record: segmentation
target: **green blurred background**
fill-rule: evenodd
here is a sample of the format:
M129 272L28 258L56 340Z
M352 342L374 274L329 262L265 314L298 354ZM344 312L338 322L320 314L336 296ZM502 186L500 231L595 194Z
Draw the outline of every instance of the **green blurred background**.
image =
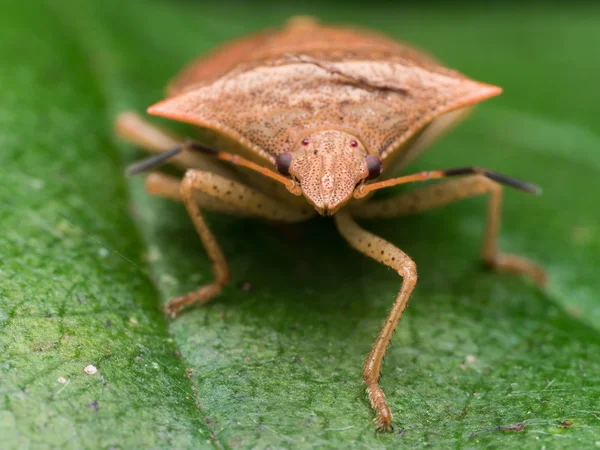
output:
M597 91L600 69L600 8L597 3L503 2L241 2L55 0L0 3L0 399L0 448L422 448L593 448L600 445L599 401L600 393L600 233L599 229L600 113ZM542 198L507 191L504 206L501 248L531 257L547 267L551 284L543 293L524 280L482 270L477 257L484 224L485 199L473 199L418 217L364 224L399 246L416 260L421 279L385 360L382 385L395 416L395 434L377 434L360 381L361 363L400 286L398 275L349 249L327 219L282 229L215 215L208 216L231 263L234 281L213 304L192 310L171 324L160 315L159 306L172 296L194 288L210 279L210 265L183 207L144 195L141 179L124 179L123 168L142 154L114 137L111 124L118 111L141 110L161 98L164 85L187 61L227 39L279 24L294 14L311 14L331 23L348 23L377 30L420 46L471 77L504 87L504 94L481 105L472 117L413 165L410 170L478 165L536 182L545 188ZM94 363L99 373L87 376L82 368ZM250 293L238 287L244 280L253 284Z

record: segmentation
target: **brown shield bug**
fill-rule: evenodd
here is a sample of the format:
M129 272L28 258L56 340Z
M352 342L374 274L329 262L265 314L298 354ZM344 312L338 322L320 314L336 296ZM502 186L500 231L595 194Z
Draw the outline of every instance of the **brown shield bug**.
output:
M175 138L131 113L120 114L115 125L119 136L158 154L129 168L130 174L146 171L170 160L186 170L182 179L152 171L146 178L146 191L184 203L213 265L214 281L194 291L170 300L165 310L172 318L184 307L193 303L206 303L219 293L230 277L228 265L216 239L202 215L203 210L290 223L304 221L316 214L332 216L341 235L356 250L394 269L402 278L402 285L388 317L363 365L363 378L379 429L390 430L392 416L378 383L384 355L418 278L415 264L401 249L361 228L354 219L389 218L424 212L471 196L489 194L489 203L482 255L484 262L495 268L529 276L541 285L546 281L543 270L523 257L500 253L497 246L503 185L537 194L538 187L482 168L468 167L428 171L397 177L393 176L431 142L459 121L474 104L502 93L498 87L478 82L440 64L434 58L409 46L371 32L321 26L310 18L293 18L280 30L262 32L230 43L191 63L168 86L167 99L150 107L148 113L195 125L214 135L215 147ZM461 176L379 201L370 197L374 191L394 185Z

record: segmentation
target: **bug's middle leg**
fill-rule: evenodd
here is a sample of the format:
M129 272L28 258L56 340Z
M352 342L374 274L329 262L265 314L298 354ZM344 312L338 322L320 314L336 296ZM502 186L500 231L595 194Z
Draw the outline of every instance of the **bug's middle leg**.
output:
M377 337L375 342L365 361L363 368L363 380L367 386L367 393L372 407L377 415L378 428L384 430L390 430L392 417L383 392L378 384L384 356L395 329L406 307L417 280L417 272L415 263L401 250L385 240L370 233L361 228L346 211L343 210L334 215L334 220L339 231L352 247L375 260L396 270L403 279L401 288L386 321Z
M282 222L296 222L304 220L315 214L311 207L295 208L284 204L240 183L210 172L189 169L179 185L179 195L176 194L176 178L156 173L150 174L146 181L146 188L152 194L183 202L194 224L212 264L214 278L212 282L194 291L171 300L164 310L173 317L184 307L193 303L206 303L219 293L229 280L230 274L226 259L214 235L208 226L201 212L202 207L221 212Z
M490 266L505 271L525 275L533 279L538 285L543 286L546 281L545 271L532 261L517 255L501 253L498 248L498 237L500 226L501 205L503 190L501 185L481 175L475 175L467 177L440 182L393 197L387 199L371 201L357 205L351 210L354 216L367 219L389 218L420 213L452 203L466 198L489 193L487 220L481 255L484 262Z

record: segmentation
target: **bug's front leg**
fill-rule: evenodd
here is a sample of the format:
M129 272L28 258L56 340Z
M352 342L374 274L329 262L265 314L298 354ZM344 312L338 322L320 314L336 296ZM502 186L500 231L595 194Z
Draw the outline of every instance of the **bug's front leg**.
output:
M227 283L230 277L229 268L224 255L215 237L201 213L201 208L240 216L253 217L282 222L297 222L310 218L315 211L308 207L294 208L240 183L210 172L189 169L181 182L173 177L157 173L150 174L146 180L146 189L152 194L183 202L191 218L212 263L214 278L212 282L194 291L173 299L167 304L165 311L173 318L182 308L194 303L204 304L216 296Z
M367 386L367 393L372 407L377 415L378 429L385 430L391 430L392 415L378 382L380 377L383 359L395 329L406 307L417 280L417 272L415 263L402 251L387 241L368 232L361 228L346 211L340 211L333 217L339 231L352 247L364 254L396 270L403 279L401 288L386 321L377 337L375 342L365 361L363 369L363 380Z
M546 282L546 275L544 270L533 262L521 256L503 253L498 250L498 240L503 189L501 185L482 175L473 175L465 178L449 180L431 185L387 199L370 201L355 206L352 210L353 216L366 219L389 218L420 213L446 205L466 198L489 193L489 198L486 227L481 254L483 260L487 265L500 270L524 275L534 280L538 285L543 286Z
M180 185L180 190L181 198L192 220L207 253L211 261L214 278L212 282L196 290L184 295L175 298L170 301L165 308L165 312L170 316L174 318L179 311L186 306L197 302L202 304L207 302L217 295L230 279L230 273L228 265L224 255L215 237L211 231L201 213L200 208L193 195L195 189L202 191L202 186L197 182L198 176L197 172L189 169Z

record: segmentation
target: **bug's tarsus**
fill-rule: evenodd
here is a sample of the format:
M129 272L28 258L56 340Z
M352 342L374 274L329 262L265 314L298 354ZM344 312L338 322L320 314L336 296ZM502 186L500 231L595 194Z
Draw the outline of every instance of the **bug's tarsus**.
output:
M442 171L445 177L460 176L464 175L477 174L483 175L488 178L501 184L503 184L528 193L539 195L542 193L542 189L534 184L520 180L495 172L477 167L462 167L460 168L455 168Z

